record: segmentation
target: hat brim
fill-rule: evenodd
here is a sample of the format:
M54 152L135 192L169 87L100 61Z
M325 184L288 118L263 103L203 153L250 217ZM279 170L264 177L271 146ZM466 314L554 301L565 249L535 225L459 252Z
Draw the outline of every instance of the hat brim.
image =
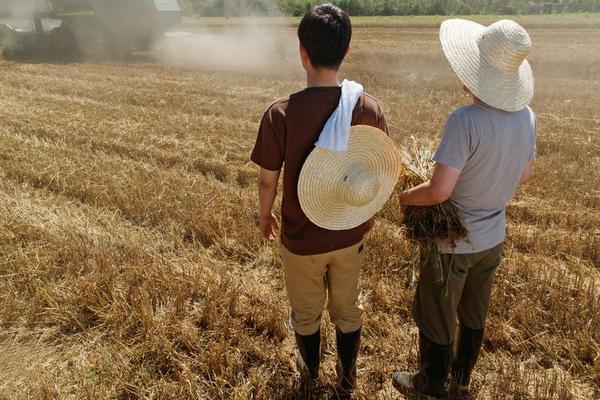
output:
M378 129L367 126L354 126L351 130L349 139L348 150L344 152L336 152L317 147L312 151L305 163L301 172L298 184L298 195L302 209L311 222L320 227L329 230L336 231L353 229L365 223L381 210L392 194L402 171L401 156L393 141L384 133ZM379 190L373 201L362 207L358 207L340 202L335 195L335 191L347 172L355 163L359 163L370 169L377 178L379 183Z
M529 63L526 59L515 73L507 73L487 63L480 53L478 40L486 27L472 21L457 19L452 19L443 22L440 31L440 39L444 53L456 74L475 96L490 106L509 112L519 111L528 105L534 97L534 80L532 70Z

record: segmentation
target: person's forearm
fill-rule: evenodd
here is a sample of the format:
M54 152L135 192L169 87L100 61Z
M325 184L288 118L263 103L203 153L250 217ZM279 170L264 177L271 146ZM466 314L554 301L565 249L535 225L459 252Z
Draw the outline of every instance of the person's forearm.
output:
M425 183L410 189L400 194L400 200L403 206L429 206L441 203L446 200L440 194L435 191L430 182L425 182Z
M533 174L533 161L529 161L525 167L518 185L523 185L527 184L530 180Z
M520 179L520 180L518 185L521 186L527 185L529 183L531 176L532 175L523 175Z
M272 214L273 207L277 193L277 185L270 185L259 183L259 192L260 214L262 216L267 216Z

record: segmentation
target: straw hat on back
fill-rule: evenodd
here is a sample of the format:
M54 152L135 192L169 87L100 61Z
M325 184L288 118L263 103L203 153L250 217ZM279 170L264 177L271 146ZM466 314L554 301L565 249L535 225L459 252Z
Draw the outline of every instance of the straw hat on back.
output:
M316 147L308 157L301 172L298 184L298 195L302 209L312 223L322 228L335 231L352 229L361 225L369 220L383 207L390 197L402 171L401 155L391 139L379 129L367 126L355 126L351 128L347 151L338 152Z
M534 92L534 79L530 65L526 59L532 45L531 39L524 28L512 20L501 20L487 27L471 21L459 19L452 19L444 22L441 27L440 38L444 52L454 70L461 80L475 96L490 106L506 111L512 112L521 110L531 102Z

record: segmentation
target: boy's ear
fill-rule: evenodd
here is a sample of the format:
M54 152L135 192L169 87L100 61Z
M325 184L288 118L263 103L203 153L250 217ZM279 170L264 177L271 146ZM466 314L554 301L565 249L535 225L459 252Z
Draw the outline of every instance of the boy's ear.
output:
M304 47L300 44L299 46L300 54L301 58L304 60L308 58L308 53Z
M305 66L309 66L308 65L312 66L309 55L306 49L300 44L299 46L300 56L302 61Z

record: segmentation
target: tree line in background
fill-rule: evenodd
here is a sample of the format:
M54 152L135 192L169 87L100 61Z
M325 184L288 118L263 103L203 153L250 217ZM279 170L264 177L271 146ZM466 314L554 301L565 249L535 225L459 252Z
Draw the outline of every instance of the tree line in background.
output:
M391 15L461 15L484 14L532 14L574 12L600 12L600 0L566 0L544 1L510 0L337 0L332 2L348 11L352 15L382 16ZM290 0L180 0L181 5L186 13L208 16L275 15L280 14L298 16L302 15L314 5L324 1Z

